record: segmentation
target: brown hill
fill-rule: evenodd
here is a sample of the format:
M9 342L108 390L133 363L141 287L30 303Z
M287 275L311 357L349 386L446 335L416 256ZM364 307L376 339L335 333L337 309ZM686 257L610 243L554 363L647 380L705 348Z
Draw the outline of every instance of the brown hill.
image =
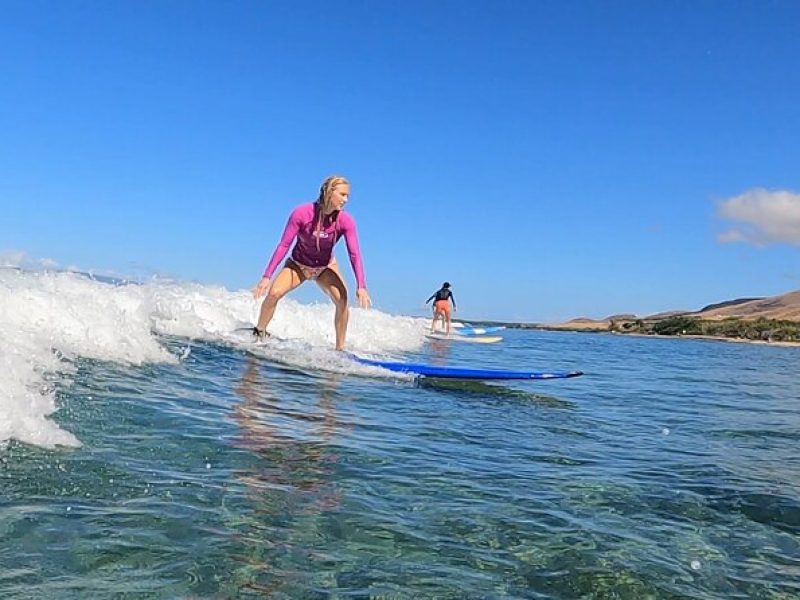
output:
M598 320L587 317L578 317L568 321L568 323L580 324L581 323L596 323L597 321Z
M708 305L700 309L698 312L710 311L715 309L727 307L758 300L763 300L763 297L755 297L751 298L742 298L720 302Z
M659 320L683 315L692 314L692 311L678 310L673 310L657 313L644 317L643 320Z
M736 304L703 310L692 314L707 319L722 319L732 317L747 319L765 318L783 320L800 321L800 290L780 295L741 302Z
M763 318L781 320L800 321L800 290L781 295L763 298L743 298L711 304L697 311L667 311L640 318L645 321L655 321L681 315L698 317L711 320L718 320L734 317L744 319L754 319ZM565 323L551 324L540 324L540 326L552 329L560 329L596 331L607 330L613 321L617 323L637 320L636 316L632 314L611 315L605 319L594 319L583 317L576 318Z
M630 313L632 314L618 314L607 316L605 319L601 320L607 322L614 321L629 321L638 319L637 315Z

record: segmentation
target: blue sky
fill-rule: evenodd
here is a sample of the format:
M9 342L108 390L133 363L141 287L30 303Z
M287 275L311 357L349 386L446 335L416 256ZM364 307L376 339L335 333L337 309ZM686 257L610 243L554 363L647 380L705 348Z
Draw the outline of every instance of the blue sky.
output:
M422 303L444 279L452 282L460 317L538 321L693 308L736 297L777 294L800 288L800 68L800 4L793 2L551 2L507 1L141 2L25 1L4 1L0 30L0 251L93 271L142 276L154 273L237 289L255 284L294 204L313 199L323 177L340 172L353 181L349 210L358 222L370 292L379 310L423 315ZM321 300L319 291L304 285L295 296L302 301Z

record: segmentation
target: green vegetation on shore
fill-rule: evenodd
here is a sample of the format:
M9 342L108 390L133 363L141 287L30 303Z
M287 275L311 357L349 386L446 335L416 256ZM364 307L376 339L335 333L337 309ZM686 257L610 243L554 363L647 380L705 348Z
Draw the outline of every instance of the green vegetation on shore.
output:
M703 319L699 317L679 315L660 319L612 319L607 326L602 322L597 321L597 328L576 327L571 328L568 323L557 326L551 326L533 323L520 323L496 321L470 321L473 326L492 326L501 325L513 329L545 329L587 331L608 331L625 334L681 336L704 336L745 340L777 342L800 342L800 322L796 321L761 318L755 319L745 319L733 317L720 320Z
M721 320L710 320L687 316L675 316L664 319L649 321L639 319L632 321L611 321L608 330L622 333L630 333L664 335L698 335L751 340L793 342L800 342L800 322L762 318L754 319L729 318Z

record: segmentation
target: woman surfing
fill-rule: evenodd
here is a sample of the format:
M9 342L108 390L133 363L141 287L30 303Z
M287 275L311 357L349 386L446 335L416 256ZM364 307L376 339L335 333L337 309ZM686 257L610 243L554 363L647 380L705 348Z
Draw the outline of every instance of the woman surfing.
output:
M353 271L357 282L357 299L361 308L369 308L371 300L367 291L355 220L343 210L349 199L350 185L347 179L341 176L330 176L323 181L316 202L299 205L291 213L283 233L264 271L262 278L252 292L256 298L266 295L261 307L257 324L253 329L254 336L262 338L268 335L267 328L274 314L276 306L282 297L306 281L314 280L335 304L334 324L337 350L344 350L349 315L348 292L342 276L333 254L334 247L340 238L344 237ZM294 241L291 255L285 262L275 279L271 279L278 266L285 257Z

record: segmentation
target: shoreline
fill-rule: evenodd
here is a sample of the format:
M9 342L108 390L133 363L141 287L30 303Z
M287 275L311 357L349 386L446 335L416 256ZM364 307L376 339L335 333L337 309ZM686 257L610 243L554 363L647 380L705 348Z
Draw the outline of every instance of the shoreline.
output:
M667 339L684 339L714 341L734 343L751 344L775 347L800 347L800 342L784 341L753 340L744 338L738 338L697 334L690 334L670 335L639 333L634 332L628 333L587 328L583 329L563 327L554 327L544 326L535 328L556 331L572 331L578 333L585 333L606 334L620 336L624 337L628 336L633 337Z
M740 343L780 347L800 347L800 342L783 341L754 340L743 338L736 338L720 336L714 336L698 334L665 335L657 334L628 333L612 332L606 332L613 335L642 337L647 338L674 339L676 338L683 339L704 340L711 341L719 341L733 343Z
M552 331L569 331L579 333L611 334L621 336L631 336L647 338L672 339L691 339L737 343L743 343L776 347L800 347L800 342L779 340L773 341L698 334L685 334L669 335L632 332L608 331L608 324L588 321L584 323L554 324L517 323L480 321L471 321L477 326L484 326L501 325L511 329L532 329Z

